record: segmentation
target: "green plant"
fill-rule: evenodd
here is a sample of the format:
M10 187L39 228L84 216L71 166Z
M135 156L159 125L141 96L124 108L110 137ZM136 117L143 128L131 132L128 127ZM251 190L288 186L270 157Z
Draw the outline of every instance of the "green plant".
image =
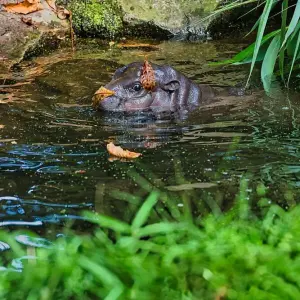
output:
M260 3L260 5L264 4L264 8L262 13L250 32L257 30L256 41L231 59L217 63L215 64L238 64L251 63L247 84L248 85L255 63L262 60L261 73L261 78L265 91L270 92L273 74L279 75L286 86L289 86L292 73L296 75L299 70L297 64L300 59L300 53L299 49L300 41L300 1L298 0L295 5L289 6L289 0L277 1L279 0L265 0ZM271 12L276 5L281 5L281 27L265 35L267 24L271 16ZM246 1L235 1L226 5L215 12L212 16L237 7L259 1L255 0L250 0ZM287 23L287 16L289 10L294 12L288 25ZM276 61L278 66L276 69Z
M48 243L46 248L35 248L32 252L32 243L26 248L17 243L14 237L20 233L8 233L2 230L0 238L10 244L12 249L3 256L0 280L0 299L125 299L220 299L224 297L231 299L300 299L300 281L297 275L300 268L300 225L298 221L300 216L300 207L296 207L287 213L277 206L271 206L262 220L256 218L249 210L247 180L242 180L235 208L225 214L208 216L197 222L189 220L174 222L163 221L149 224L149 216L159 200L159 191L150 192L147 199L141 206L130 224L109 217L88 212L84 215L97 226L93 234L79 236L67 231L67 238L59 238L52 246ZM260 196L265 197L265 189L261 186L256 190ZM35 259L28 259L28 251L35 254ZM16 265L24 267L22 273L17 272Z

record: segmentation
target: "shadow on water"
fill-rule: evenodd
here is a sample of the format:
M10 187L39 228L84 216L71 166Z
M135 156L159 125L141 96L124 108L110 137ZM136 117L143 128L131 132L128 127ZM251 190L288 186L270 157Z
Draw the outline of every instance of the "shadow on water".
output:
M139 49L113 49L84 46L73 56L64 49L49 56L37 58L21 64L12 75L13 80L21 85L9 87L8 92L1 92L0 161L1 180L0 185L0 204L1 226L15 228L30 226L43 230L49 225L64 226L69 219L83 230L85 223L80 213L84 209L90 209L127 220L131 219L143 200L152 189L157 188L163 190L161 202L156 208L156 215L161 218L177 218L182 207L186 205L199 217L210 211L218 213L231 207L234 196L238 190L240 178L246 174L251 174L253 185L262 182L269 188L269 194L284 207L294 205L297 200L300 173L299 154L299 94L288 95L277 89L272 97L268 97L258 88L254 88L251 94L240 97L227 95L226 87L245 81L247 68L238 66L214 69L207 62L231 56L240 46L235 44L163 42L150 51ZM109 81L116 68L130 62L142 59L145 53L151 61L161 64L170 64L198 83L209 83L221 92L212 103L206 104L191 114L187 120L169 119L157 119L144 113L136 115L113 115L94 111L90 105L94 91ZM108 141L113 141L121 146L142 152L142 157L134 161L109 161L105 146ZM269 205L269 201L261 203L253 202L253 207Z

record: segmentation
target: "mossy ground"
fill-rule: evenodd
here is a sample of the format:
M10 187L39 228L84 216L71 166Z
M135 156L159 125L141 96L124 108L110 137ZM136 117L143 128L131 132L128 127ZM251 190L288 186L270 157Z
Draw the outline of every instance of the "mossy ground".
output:
M72 13L73 27L76 33L82 36L95 36L100 37L111 38L117 35L121 32L123 27L122 20L121 10L120 9L114 0L105 0L101 1L97 0L88 0L84 1L80 0L71 0L67 2L67 7Z

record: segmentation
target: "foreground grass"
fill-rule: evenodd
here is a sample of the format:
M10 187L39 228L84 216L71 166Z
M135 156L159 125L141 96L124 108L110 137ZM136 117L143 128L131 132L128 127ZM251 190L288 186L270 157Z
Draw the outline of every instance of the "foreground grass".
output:
M173 223L165 222L154 224L147 224L147 219L158 198L157 193L152 193L141 207L130 225L101 215L87 214L91 221L99 225L92 235L79 236L69 233L69 238L60 238L49 249L35 248L36 259L32 260L23 259L24 267L22 272L16 272L12 267L11 260L27 255L28 250L16 242L12 234L1 233L0 238L11 245L12 250L7 251L2 263L7 269L1 271L0 282L0 299L300 299L300 207L296 207L287 213L277 206L270 208L263 220L259 220L249 214L245 202L226 214L217 217L208 216L197 224L187 221Z

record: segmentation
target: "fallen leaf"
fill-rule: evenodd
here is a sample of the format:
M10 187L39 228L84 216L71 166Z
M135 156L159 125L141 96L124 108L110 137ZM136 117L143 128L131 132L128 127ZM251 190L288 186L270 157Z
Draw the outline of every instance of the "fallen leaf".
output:
M191 190L197 188L210 188L216 186L216 184L215 183L203 182L196 182L198 183L193 183L183 184L175 186L167 186L166 189L168 189L170 191L178 191Z
M3 5L5 10L8 12L12 13L27 14L40 10L44 9L43 8L40 2L40 0L23 0L25 1L15 4L5 4Z
M107 143L107 150L109 153L110 154L116 157L123 158L136 158L140 156L141 154L142 153L132 152L131 151L122 149L120 146L115 146L111 141L108 145Z
M142 69L141 82L144 88L145 89L150 91L153 90L156 84L155 79L155 75L153 69L151 65L148 61L149 60L145 59L144 62L143 68Z
M117 47L120 48L125 48L123 49L130 48L144 48L152 50L157 50L160 48L156 45L154 45L146 43L137 43L134 42L130 43L121 43L117 44Z
M86 170L77 170L76 169L75 174L85 174L86 172Z
M5 126L6 125L0 125L0 129L3 129Z

